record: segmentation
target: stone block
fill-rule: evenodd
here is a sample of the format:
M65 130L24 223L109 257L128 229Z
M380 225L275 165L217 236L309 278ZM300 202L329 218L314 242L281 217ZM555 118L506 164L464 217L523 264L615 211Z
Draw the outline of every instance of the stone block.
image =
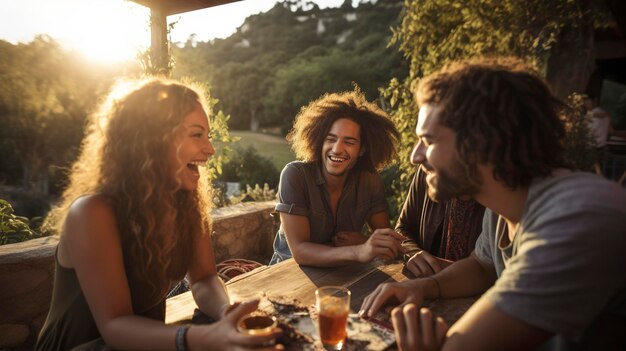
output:
M47 312L50 303L54 273L54 253L58 241L58 237L44 237L20 243L0 246L0 295L0 324L18 322L30 323L33 316Z
M270 214L274 211L275 201L266 202L252 202L216 209L212 211L213 225L212 231L215 256L217 262L233 258L243 258L255 260L267 263L271 257L273 240L276 230L273 219Z

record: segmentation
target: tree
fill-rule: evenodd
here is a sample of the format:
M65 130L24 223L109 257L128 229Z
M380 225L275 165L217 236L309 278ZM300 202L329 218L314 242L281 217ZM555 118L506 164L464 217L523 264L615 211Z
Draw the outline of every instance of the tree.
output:
M269 158L260 154L252 145L245 149L239 148L233 150L233 154L228 161L224 163L222 174L216 179L226 182L237 182L251 186L264 184L268 184L270 188L275 188L278 184L280 173Z
M267 79L271 77L271 71L264 68L264 65L256 66L251 63L242 64L240 63L228 63L214 75L213 82L213 90L216 96L221 96L219 103L219 108L229 113L233 117L231 126L240 129L254 129L254 125L258 124L258 114L262 111L263 107L261 102L267 92Z
M514 0L474 0L461 3L453 0L438 1L422 0L418 1L405 1L406 12L401 24L394 32L394 42L399 42L401 49L411 62L411 73L415 78L425 75L449 61L479 55L505 55L521 57L533 63L544 72L560 98L565 98L575 91L582 91L591 73L594 26L608 25L609 12L602 0L561 0L551 1L531 0L522 2Z
M119 68L90 67L64 50L51 38L44 36L38 36L31 43L14 45L0 41L0 115L1 133L0 156L3 166L2 178L12 181L16 178L21 178L22 186L40 191L46 194L51 186L50 179L54 172L53 166L65 167L74 157L82 136L83 123L87 115L96 103L98 97L112 82L112 71ZM4 165L8 166L4 172Z

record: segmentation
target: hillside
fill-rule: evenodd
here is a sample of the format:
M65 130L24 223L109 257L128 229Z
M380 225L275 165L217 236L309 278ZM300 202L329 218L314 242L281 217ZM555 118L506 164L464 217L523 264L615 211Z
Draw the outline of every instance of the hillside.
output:
M174 65L173 77L188 76L212 85L212 95L220 101L216 107L231 115L230 124L231 128L255 130L258 126L279 127L285 132L290 126L299 108L324 93L352 89L354 82L365 92L369 100L378 99L378 88L385 86L392 77L405 78L409 69L396 48L387 46L392 33L391 28L396 26L402 6L402 0L380 0L374 3L364 2L353 8L349 0L338 8L320 9L314 4L303 1L289 1L278 3L268 12L248 17L235 33L229 37L208 42L195 42L192 37L181 47L173 48Z

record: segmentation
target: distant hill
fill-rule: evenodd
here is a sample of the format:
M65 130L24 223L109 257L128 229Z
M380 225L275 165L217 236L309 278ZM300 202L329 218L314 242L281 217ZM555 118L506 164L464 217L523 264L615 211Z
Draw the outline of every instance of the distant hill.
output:
M278 3L267 12L248 17L242 26L231 37L205 42L196 42L192 36L182 47L173 47L174 68L173 77L187 76L211 84L212 95L219 100L218 108L231 115L230 123L232 128L255 130L258 126L282 128L283 132L289 129L299 108L324 93L353 89L353 81L364 91L370 101L378 98L378 88L386 86L391 77L404 78L408 72L408 66L396 48L387 48L392 28L396 26L402 6L402 0L380 0L374 3L365 2L354 8L348 0L341 7L321 9L315 4L304 1L289 1Z

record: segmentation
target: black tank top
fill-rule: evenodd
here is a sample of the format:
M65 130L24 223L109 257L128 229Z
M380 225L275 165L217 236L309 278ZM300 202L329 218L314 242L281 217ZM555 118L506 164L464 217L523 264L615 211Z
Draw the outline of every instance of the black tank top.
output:
M99 338L100 334L80 286L74 269L63 267L58 260L58 246L55 255L55 277L51 304L49 312L36 343L35 350L69 350L76 346ZM165 321L165 295L156 304L142 311L137 309L138 305L145 304L145 300L132 302L135 314L154 319ZM135 284L129 284L132 291ZM142 295L133 293L133 297Z

